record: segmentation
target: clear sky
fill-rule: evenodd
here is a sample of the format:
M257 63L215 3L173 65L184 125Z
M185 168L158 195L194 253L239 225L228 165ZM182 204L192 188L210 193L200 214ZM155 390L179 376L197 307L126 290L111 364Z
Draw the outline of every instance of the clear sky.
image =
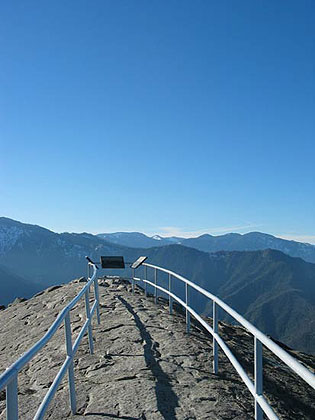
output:
M237 1L211 0L170 0L16 1L0 2L0 215L44 226L56 231L78 231L101 232L135 230L150 233L188 235L206 232L213 233L261 231L315 243L315 2L311 0L243 0Z

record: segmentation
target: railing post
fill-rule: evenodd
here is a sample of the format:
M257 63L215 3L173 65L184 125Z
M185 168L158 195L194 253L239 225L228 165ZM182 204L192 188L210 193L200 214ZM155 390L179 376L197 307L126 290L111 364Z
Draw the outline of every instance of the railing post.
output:
M132 293L134 296L135 290L135 279L134 281L135 273L135 269L132 269Z
M144 279L147 280L147 266L144 266ZM147 299L147 284L145 281L144 285L145 291L145 296Z
M157 284L157 270L155 267L154 271L155 269L154 274L154 281L156 287ZM157 289L155 286L154 297L155 305L157 302Z
M255 385L255 391L256 397L258 396L262 395L263 391L263 366L262 349L262 345L260 341L258 340L256 336L254 338L254 345L255 357L254 361L255 367L254 365ZM258 403L256 398L255 399L255 420L263 420L263 411L259 404Z
M189 335L190 329L190 313L188 309L186 307L186 331ZM189 305L189 287L187 283L185 284L186 304L188 307Z
M87 268L87 279L91 278L90 277L90 263L88 263Z
M218 345L214 335L213 337L213 373L216 374L218 373ZM218 333L218 308L215 301L213 301L213 331L214 333Z
M67 356L72 359L71 360L68 369L69 394L70 396L70 405L72 414L76 414L76 400L75 385L74 376L73 357L72 342L71 333L70 316L69 312L68 312L65 318L65 334L66 348Z
M169 297L169 314L172 315L173 311L173 299L170 295ZM173 291L172 290L171 285L171 275L169 272L169 292Z
M89 290L88 287L85 293L85 300L86 312L86 316L89 321L88 330L88 336L89 344L90 354L93 354L94 350L93 341L92 331L92 327L91 322L92 322L90 313L89 294Z
M6 388L6 409L7 413L6 416L7 420L18 420L18 384L17 373L13 378L8 384Z
M96 307L97 323L100 324L100 311L99 292L98 281L97 276L95 276L94 283L94 287L95 299L97 303Z

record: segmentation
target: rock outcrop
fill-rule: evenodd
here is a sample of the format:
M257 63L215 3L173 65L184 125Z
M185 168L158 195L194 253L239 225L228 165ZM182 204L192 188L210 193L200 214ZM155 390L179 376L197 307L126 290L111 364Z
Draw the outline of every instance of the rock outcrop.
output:
M179 308L171 317L168 313L167 303L161 298L156 306L150 297L146 299L139 288L133 296L128 282L118 279L100 279L101 322L99 326L93 320L94 354L89 354L87 339L83 339L75 359L75 374L78 414L74 416L70 414L67 377L62 383L46 414L47 419L145 419L235 419L242 420L254 418L253 398L224 354L220 353L218 375L211 374L212 352L212 338L193 322L190 335L186 334L185 320ZM43 336L60 311L78 292L84 285L81 279L58 288L51 288L29 300L11 306L0 313L0 373L39 339ZM315 419L315 392L269 352L264 349L264 382L265 394L281 419ZM19 375L19 399L20 419L31 419L65 358L64 328L60 327L51 341L26 367ZM220 333L237 356L245 369L252 375L253 367L253 337L241 328L220 322ZM71 313L73 340L77 335L86 317L83 299ZM301 353L293 354L311 369L315 368L315 358ZM0 395L0 419L5 419L5 390Z

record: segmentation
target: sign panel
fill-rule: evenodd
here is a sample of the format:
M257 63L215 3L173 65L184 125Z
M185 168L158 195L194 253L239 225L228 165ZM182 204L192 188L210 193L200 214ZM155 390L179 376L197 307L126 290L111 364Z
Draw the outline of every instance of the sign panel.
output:
M125 267L124 260L123 256L101 256L101 264L103 269L124 269Z
M132 269L135 269L139 267L148 257L144 256L142 256L138 258L131 266Z

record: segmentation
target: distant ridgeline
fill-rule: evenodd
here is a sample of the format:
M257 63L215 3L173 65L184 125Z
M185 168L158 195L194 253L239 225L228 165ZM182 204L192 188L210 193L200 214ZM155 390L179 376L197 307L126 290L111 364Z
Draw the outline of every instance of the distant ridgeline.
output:
M253 232L241 235L236 233L231 233L219 236L214 236L207 234L202 235L196 238L188 238L172 237L164 238L158 235L150 237L138 232L118 232L116 233L105 233L97 235L99 237L115 244L124 246L140 248L147 248L159 246L163 246L173 244L178 244L197 249L206 252L229 251L251 251L269 249L273 249L281 251L293 257L299 257L308 262L315 263L315 245L288 240L281 239L268 234L257 232Z
M149 238L141 234L136 234L138 238L146 237L145 242L137 241L139 248L132 248L132 234L128 234L128 247L121 244L124 233L113 238L107 235L106 240L101 237L88 234L57 234L38 226L25 224L6 218L0 218L0 304L7 305L19 296L28 298L37 292L52 285L65 283L86 271L85 255L90 255L94 260L99 260L100 255L123 255L127 261L133 261L140 255L147 255L151 262L168 268L185 276L221 298L264 332L296 349L315 354L315 338L313 324L315 317L315 264L306 261L315 261L315 246L275 238L269 235L254 233L243 235L234 234L215 237L208 235L193 239L172 238L170 243L163 239ZM201 297L193 296L193 305L205 314L211 314L211 309ZM263 248L281 248L286 254L274 249ZM288 254L299 256L305 259L294 258ZM224 249L240 249L237 251L224 251ZM199 251L197 247L209 252ZM152 243L156 247L148 248ZM167 281L161 277L160 282ZM257 248L264 249L248 251ZM182 293L179 286L178 292Z

